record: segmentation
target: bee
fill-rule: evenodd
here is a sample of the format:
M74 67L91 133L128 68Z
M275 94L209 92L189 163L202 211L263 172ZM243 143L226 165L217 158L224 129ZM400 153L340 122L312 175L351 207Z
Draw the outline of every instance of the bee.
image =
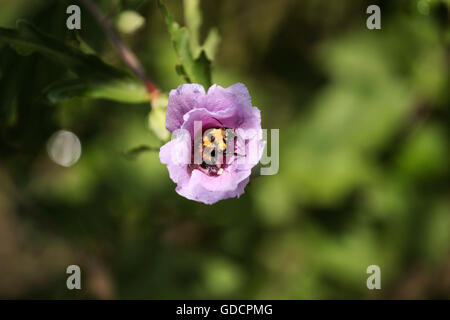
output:
M230 141L235 138L234 131L229 128L225 127L223 123L219 120L215 118L212 119L216 120L221 126L217 128L212 128L206 131L203 135L202 139L201 144L198 144L201 149L202 159L202 163L197 167L202 171L208 174L217 175L221 175L224 170L223 165L224 161L219 161L218 153L224 156L229 155L242 156L233 151L233 152L227 150L227 141Z

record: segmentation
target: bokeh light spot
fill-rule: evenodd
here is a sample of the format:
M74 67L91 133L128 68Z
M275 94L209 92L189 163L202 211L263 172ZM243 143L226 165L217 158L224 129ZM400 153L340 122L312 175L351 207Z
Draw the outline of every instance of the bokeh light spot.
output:
M61 130L56 132L52 135L48 141L47 146L47 151L49 156L51 160L60 165L65 167L69 167L75 164L79 159L81 155L81 143L78 137L73 133L69 131Z

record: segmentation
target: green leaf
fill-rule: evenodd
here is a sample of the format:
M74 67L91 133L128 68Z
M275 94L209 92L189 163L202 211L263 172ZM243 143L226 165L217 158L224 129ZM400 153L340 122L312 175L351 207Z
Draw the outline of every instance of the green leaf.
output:
M70 80L59 81L46 89L45 94L51 102L55 103L68 100L77 97L85 97L99 99L107 99L127 103L140 103L149 101L149 97L145 87L141 85L139 81L133 81L133 79L113 79L97 80L70 79Z
M152 107L152 109L167 109L168 104L169 100L168 95L163 93L164 94L161 94L157 97L153 99L151 103Z
M189 32L191 49L194 57L197 58L200 56L202 49L206 52L207 57L212 61L214 60L216 50L218 45L220 41L220 37L217 28L212 28L209 32L205 41L202 46L200 43L200 33L201 27L203 20L200 6L201 0L183 0L184 12L184 16L187 28Z
M38 52L56 62L65 66L77 76L77 79L66 80L60 83L54 85L47 90L49 99L54 102L65 100L75 97L82 97L101 98L131 103L150 101L144 85L141 81L126 71L107 64L95 55L86 53L79 49L68 45L48 35L43 33L26 21L19 21L17 25L17 29L0 28L0 40L7 42L20 54L30 54L34 52Z
M200 0L183 0L184 11L184 15L186 26L189 31L190 37L190 43L192 52L194 57L198 57L201 51L200 40L200 29L202 22L202 17L200 9Z
M17 29L12 29L0 28L0 39L9 43L14 49L18 49L18 54L30 54L36 51L68 67L74 72L79 75L86 75L97 74L118 76L124 74L124 72L102 62L99 58L94 55L86 54L75 48L71 47L60 41L52 37L41 32L28 22L22 20L17 23Z
M159 139L163 141L167 141L170 136L170 132L166 129L165 125L166 119L166 112L169 100L167 94L160 94L157 98L153 99L151 103L152 105L152 109L148 116L148 125L149 129L153 131Z
M166 112L166 108L152 108L151 112L149 113L148 120L148 125L151 130L157 135L157 137L163 141L167 141L170 137L170 133L165 127Z
M179 64L177 64L176 66L175 64L175 69L178 75L184 78L185 80L185 81L189 82L189 79L183 66Z
M212 61L214 60L218 45L219 44L221 39L218 31L216 28L212 28L209 33L203 45L203 48L208 58Z
M74 31L76 32L71 33L71 34L73 38L74 46L83 52L87 54L90 54L95 55L96 52L95 51L90 45L86 43L77 30Z
M210 62L203 50L201 50L198 58L195 58L191 48L189 30L185 27L180 27L178 23L174 21L173 17L169 13L167 8L161 0L157 2L167 25L170 36L178 58L182 66L188 82L198 83L207 88L211 85L211 71ZM179 72L179 67L177 72Z
M209 88L211 85L211 62L208 58L205 52L205 51L202 50L200 56L195 60L195 64L192 71L195 79L199 79L198 83L204 85L205 89Z

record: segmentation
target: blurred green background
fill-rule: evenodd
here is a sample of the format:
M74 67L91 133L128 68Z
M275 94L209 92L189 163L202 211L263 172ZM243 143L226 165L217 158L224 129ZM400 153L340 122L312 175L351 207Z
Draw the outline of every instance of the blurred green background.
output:
M203 0L203 31L217 26L221 38L213 68L213 82L225 87L240 81L248 86L254 105L261 109L263 128L280 128L280 169L277 175L253 179L240 199L228 199L209 207L178 196L165 166L160 163L157 152L146 152L130 159L122 153L141 145L160 146L160 141L147 127L148 104L123 104L104 100L76 99L54 105L41 93L49 84L65 76L65 68L38 54L23 57L0 41L0 298L95 298L204 299L229 298L294 299L355 298L359 299L450 298L450 226L449 167L449 1L418 0L374 1L278 0ZM154 81L166 92L184 82L173 69L177 61L164 21L154 0L97 1L106 15L117 23L122 39L133 49ZM58 39L69 41L73 32L66 29L66 7L78 1L51 0L0 0L0 27L14 27L17 20L24 18ZM71 168L61 167L48 159L46 143L55 130L70 130L78 136L82 145L81 159ZM82 6L82 28L79 35L110 64L123 65L121 59L89 13ZM82 268L82 291L66 289L66 266L76 264ZM381 6L382 31L366 29L366 7L372 3ZM366 289L366 268L373 263L381 268L381 290ZM166 1L176 20L183 24L183 1Z

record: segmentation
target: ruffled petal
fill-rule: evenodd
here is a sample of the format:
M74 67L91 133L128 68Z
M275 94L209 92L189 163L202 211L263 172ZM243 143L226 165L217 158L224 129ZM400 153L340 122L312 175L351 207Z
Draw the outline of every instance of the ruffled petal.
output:
M176 191L181 195L189 199L205 203L206 204L211 204L224 199L234 197L239 197L244 191L245 187L249 181L250 171L233 171L235 172L225 171L222 175L215 177L209 176L198 170L193 170L188 184L184 185L178 185Z
M245 111L246 109L250 110L252 107L251 98L247 89L245 85L241 83L238 83L226 88L216 85L212 85L208 90L208 92L204 101L204 107L212 111L218 111L227 109L231 107L239 108Z
M188 165L190 162L191 152L190 148L191 144L189 135L185 134L179 134L175 139L170 141L160 148L160 154L159 152L160 161L164 164L166 164L168 169L170 178L176 183L180 185L184 185L188 183L190 178L190 174L188 169Z
M193 109L202 105L202 101L205 96L205 91L202 85L196 84L184 84L179 86L176 90L171 90L169 97L169 101L166 114L166 128L171 132L181 127L183 123L183 115Z

